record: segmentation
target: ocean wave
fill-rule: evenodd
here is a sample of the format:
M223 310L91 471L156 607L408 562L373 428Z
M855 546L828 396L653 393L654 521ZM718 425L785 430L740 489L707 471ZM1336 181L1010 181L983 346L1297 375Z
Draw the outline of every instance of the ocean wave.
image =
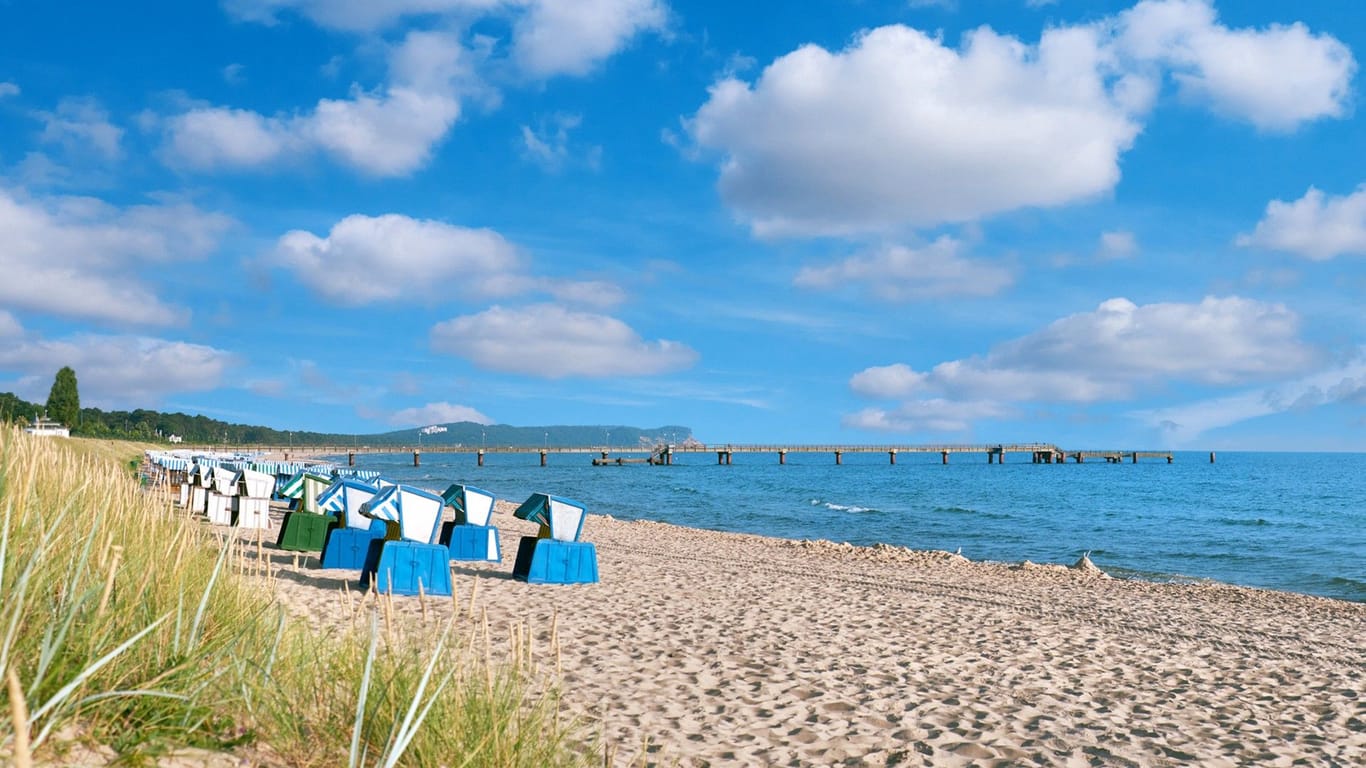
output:
M856 505L844 505L813 498L809 501L811 506L820 506L833 511L840 511L854 513L873 513L881 511L875 508L855 506Z

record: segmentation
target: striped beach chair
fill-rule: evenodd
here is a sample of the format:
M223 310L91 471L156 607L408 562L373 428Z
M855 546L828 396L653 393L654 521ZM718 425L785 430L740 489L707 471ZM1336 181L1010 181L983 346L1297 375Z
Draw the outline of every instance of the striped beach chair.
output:
M274 475L246 468L242 468L235 473L234 482L237 492L232 498L232 519L235 526L242 528L269 529L270 525L269 508L270 499L274 486Z
M223 464L209 468L205 513L210 523L217 525L233 525L232 498L237 495L236 471Z
M293 500L294 507L286 514L276 543L279 548L291 551L319 552L323 548L328 530L336 521L335 517L320 513L318 506L318 498L331 484L331 479L327 475L305 470L297 473L281 487L279 492L282 497Z
M523 537L520 541L513 572L514 578L532 583L554 583L558 584L595 583L599 580L595 546L591 542L578 541L587 514L585 505L573 500L536 492L514 511L514 517L540 524L540 534L534 537Z
M498 530L490 524L495 501L493 494L473 486L453 484L441 495L445 504L454 508L456 519L443 525L440 542L448 547L451 560L501 562L501 553Z
M386 539L372 543L361 578L361 588L368 588L372 582L379 591L395 594L412 595L421 592L432 595L451 595L451 583L448 548L437 543L445 503L441 496L410 486L396 485L384 489L365 505L364 513L375 519L385 521L387 529Z

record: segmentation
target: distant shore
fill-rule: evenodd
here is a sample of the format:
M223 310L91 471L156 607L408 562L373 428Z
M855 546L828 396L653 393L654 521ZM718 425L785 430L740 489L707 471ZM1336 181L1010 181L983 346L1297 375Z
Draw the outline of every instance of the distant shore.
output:
M535 528L511 517L512 504L499 501L503 564L453 564L459 595L476 590L496 636L516 624L531 628L547 670L556 668L547 639L553 625L560 640L563 690L570 710L597 724L618 765L647 752L652 763L687 765L842 764L953 765L996 761L1063 765L1078 762L1155 764L1360 763L1366 758L1361 692L1366 686L1366 605L1223 585L1158 584L1116 579L1063 567L970 562L948 553L776 539L590 516L583 536L598 547L602 583L588 586L532 586L509 578L519 538ZM314 556L294 560L277 553L283 577L275 580L280 602L321 630L350 621L336 596L355 574L318 569ZM395 599L395 609L404 620L419 621L422 609L416 599Z

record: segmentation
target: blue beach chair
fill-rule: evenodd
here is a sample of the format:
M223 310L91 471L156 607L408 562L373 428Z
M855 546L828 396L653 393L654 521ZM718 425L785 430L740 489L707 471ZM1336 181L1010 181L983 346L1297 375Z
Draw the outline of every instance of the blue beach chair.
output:
M472 486L453 484L442 495L444 503L455 508L455 520L443 524L440 542L448 547L451 560L501 562L501 553L498 529L490 525L495 501L493 494Z
M595 583L599 580L595 547L592 543L579 541L586 514L585 505L572 500L537 492L529 498L513 512L515 517L541 524L540 534L535 537L523 537L520 541L513 572L514 578L531 583Z
M364 513L387 524L386 538L372 542L361 577L361 588L368 588L373 581L379 591L403 595L413 595L425 590L425 594L450 596L451 592L451 577L449 565L449 549L437 542L445 502L440 496L411 486L395 485L383 490L366 505Z
M373 519L362 512L364 508L380 491L375 486L352 479L343 478L336 481L323 492L318 501L320 509L337 522L326 533L322 548L321 568L344 568L358 570L363 568L372 542L384 538L386 531L385 521Z

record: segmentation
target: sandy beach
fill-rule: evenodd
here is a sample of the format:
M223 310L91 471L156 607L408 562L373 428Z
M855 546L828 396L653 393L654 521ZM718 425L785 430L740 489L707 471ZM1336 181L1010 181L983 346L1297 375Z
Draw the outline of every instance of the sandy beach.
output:
M502 530L503 564L453 565L459 595L475 588L497 636L516 622L528 627L544 649L553 623L559 630L564 697L570 711L596 723L614 764L703 765L1359 765L1366 761L1366 605L1220 585L1178 585L1125 581L1063 567L969 562L952 554L773 539L590 516L583 535L599 548L600 585L526 585L510 576L519 537L534 533L534 526L511 517L513 505L500 501L494 523ZM322 631L348 621L337 594L355 573L318 569L316 557L275 551L277 599ZM395 612L406 621L418 621L418 599L394 598ZM431 611L451 611L450 601L430 601Z

